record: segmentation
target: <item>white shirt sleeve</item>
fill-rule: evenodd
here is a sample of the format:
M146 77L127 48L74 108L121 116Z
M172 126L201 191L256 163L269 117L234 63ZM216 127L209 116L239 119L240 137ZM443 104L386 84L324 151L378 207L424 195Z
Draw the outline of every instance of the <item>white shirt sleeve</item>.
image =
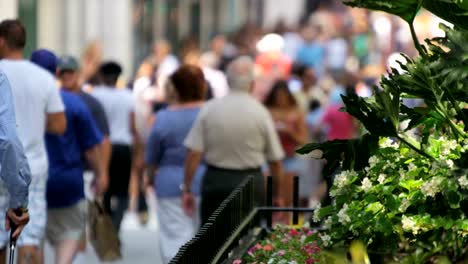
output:
M204 112L205 106L200 112L191 129L184 142L185 147L186 147L191 150L202 152L204 152L205 148L205 140L204 121L205 116Z
M65 109L59 90L55 84L53 78L50 78L50 80L48 80L48 86L47 88L49 91L47 99L46 110L47 113L55 113L64 112Z

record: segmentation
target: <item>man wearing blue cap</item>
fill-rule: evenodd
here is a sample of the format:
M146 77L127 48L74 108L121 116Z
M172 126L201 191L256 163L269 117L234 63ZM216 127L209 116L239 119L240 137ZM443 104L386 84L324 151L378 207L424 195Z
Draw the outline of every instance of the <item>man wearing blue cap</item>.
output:
M56 263L71 264L80 248L80 242L84 236L86 221L86 204L84 192L84 181L83 177L84 167L81 157L85 156L97 179L96 188L98 192L104 192L106 182L99 180L107 177L101 158L99 146L102 141L102 135L98 129L90 112L78 95L68 92L78 84L78 74L73 74L78 68L77 61L70 57L65 57L58 61L57 72L63 87L60 92L66 107L67 128L65 134L60 136L46 134L46 145L50 160L49 177L47 184L48 221L46 231L47 238L56 251ZM40 50L33 53L32 60L52 72L55 67L52 62L57 61L55 55L49 51Z
M44 138L45 131L56 134L64 134L66 127L66 122L63 103L53 77L48 72L27 60L23 59L23 52L26 42L26 31L19 20L5 20L0 23L0 69L4 72L10 83L14 102L17 125L18 136L23 146L31 172L31 183L29 187L29 197L28 208L31 219L31 223L27 225L18 241L20 263L42 263L41 247L45 232L47 207L45 198L46 184L48 176L48 161ZM0 211L8 209L8 194L0 190ZM0 249L4 248L9 239L8 232L1 230L0 235ZM0 264L3 259L4 249L0 253ZM0 226L4 220L4 217L0 217Z
M79 80L80 76L79 71L79 64L75 57L69 56L63 56L58 60L57 73L58 78L61 82L62 88L71 93L77 94L89 109L98 128L104 137L100 147L100 152L102 165L106 173L98 177L100 175L95 175L94 180L94 184L95 192L98 196L103 194L106 192L109 180L107 174L110 160L111 150L111 145L109 137L110 133L109 125L107 119L104 109L100 102L90 94L82 91ZM90 169L88 165L86 169Z

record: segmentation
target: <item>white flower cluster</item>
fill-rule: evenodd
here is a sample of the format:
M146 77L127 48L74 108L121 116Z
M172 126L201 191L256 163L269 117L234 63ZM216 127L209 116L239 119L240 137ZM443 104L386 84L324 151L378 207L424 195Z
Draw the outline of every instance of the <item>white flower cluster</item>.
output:
M319 216L321 207L321 203L318 203L315 209L314 208L313 221L317 223L318 222L320 221L320 217Z
M384 174L379 174L378 180L379 184L383 184L384 183L386 179L386 175Z
M438 177L434 177L429 181L424 183L421 187L421 191L426 197L428 196L435 197L437 193L439 193L441 190L441 184L443 180L442 178Z
M399 210L400 212L404 213L411 204L410 201L405 198L401 201L400 207L399 205Z
M464 189L468 189L468 179L466 175L463 176L458 179L458 182L461 188Z
M344 171L335 176L334 183L337 189L341 189L346 186L349 182L349 179L355 176L357 176L357 174L356 172L351 170L352 171Z
M332 226L333 221L331 216L329 216L324 222L323 227L326 229L330 229Z
M385 165L383 166L383 170L390 169L394 170L396 168L396 164L395 163L390 161L391 160L387 160Z
M372 182L370 181L368 177L365 177L362 181L361 189L365 192L369 191L372 187Z
M403 214L402 221L402 226L403 230L407 231L411 231L415 236L418 233L419 229L419 228L416 223L412 217L408 217L404 215Z
M413 162L410 162L408 165L408 171L412 171L418 168Z
M325 234L319 234L319 236L322 241L324 245L325 246L326 246L330 245L331 239L331 237L329 235Z
M463 142L462 146L462 150L464 151L468 150L468 139L464 139Z
M339 222L344 225L351 222L351 220L348 214L347 215L348 205L345 203L338 213L337 215L338 217Z
M457 148L458 144L456 140L445 140L443 146L442 154L446 156L450 154L451 152Z
M379 161L379 158L378 157L374 155L375 156L371 156L368 161L369 163L370 168L374 167Z
M387 138L381 143L380 142L380 147L383 148L395 148L395 149L399 147L399 146L398 142L391 140L393 139Z
M445 162L448 167L448 168L453 169L454 165L454 164L453 160L449 159L445 161Z

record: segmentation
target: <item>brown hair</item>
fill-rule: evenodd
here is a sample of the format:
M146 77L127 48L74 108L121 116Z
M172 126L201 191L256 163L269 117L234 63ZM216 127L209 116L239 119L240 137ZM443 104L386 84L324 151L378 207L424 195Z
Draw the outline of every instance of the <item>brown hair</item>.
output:
M173 86L178 98L179 102L190 102L202 100L205 98L207 84L202 71L199 67L191 65L183 65L175 72L170 76L170 80Z
M264 102L264 103L267 108L271 108L276 106L276 100L279 95L279 91L283 91L286 93L288 101L290 106L297 106L297 104L296 100L293 95L290 91L288 85L288 83L284 80L279 80L274 83L274 84L271 90L267 96Z
M5 20L0 23L0 38L3 38L5 40L6 44L10 49L19 50L24 48L26 44L26 31L23 25L20 21L16 19L15 20L9 19L11 20Z

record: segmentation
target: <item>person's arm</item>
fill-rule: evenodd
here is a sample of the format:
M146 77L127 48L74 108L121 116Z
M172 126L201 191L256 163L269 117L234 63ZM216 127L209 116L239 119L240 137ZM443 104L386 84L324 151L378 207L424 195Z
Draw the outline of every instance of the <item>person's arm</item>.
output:
M85 157L94 173L96 178L95 177L96 186L95 186L97 195L101 195L103 194L107 191L108 183L108 179L107 174L104 169L102 158L100 154L101 153L99 145L95 145L85 151Z
M303 145L307 143L308 134L307 133L307 126L305 121L305 117L303 113L298 113L299 117L298 116L297 127L293 128L289 128L288 133L298 146L299 145Z
M83 95L88 96L95 102L94 109L90 108L92 114L96 124L98 128L104 137L100 145L100 150L102 158L101 158L106 174L108 174L112 150L112 145L110 139L110 130L109 125L104 109L99 101L90 95Z
M83 153L95 176L94 182L96 194L101 195L107 191L108 183L108 173L105 167L105 163L103 162L102 143L104 139L102 134L98 128L95 120L92 116L90 111L82 101L78 100L76 103L79 110L76 115L76 121L77 139L81 152Z
M0 177L6 186L10 196L9 209L6 214L5 225L6 230L9 230L11 222L15 223L18 227L13 237L17 238L20 234L25 226L29 221L29 215L27 210L28 202L28 190L31 179L31 173L24 151L23 147L16 133L16 124L13 107L11 91L9 84L0 72ZM20 216L15 212L21 210L22 215Z
M191 192L193 178L200 163L202 159L203 154L205 147L205 135L204 131L203 126L205 114L208 110L206 107L201 110L190 131L187 137L184 142L184 144L187 149L187 153L185 162L184 173L184 180L182 188L182 206L185 212L189 216L193 216L195 208L195 202L193 194Z
M64 112L65 108L58 88L56 86L53 78L51 78L47 81L49 82L46 89L48 89L48 93L46 109L46 128L47 132L53 134L57 135L61 135L65 133L66 127L66 117Z
M100 148L101 158L103 173L101 181L102 181L102 185L107 189L109 181L109 166L111 157L112 147L111 142L109 136L104 136L102 141L99 147Z
M276 186L282 186L283 172L281 161L282 161L285 155L282 147L277 133L275 129L272 117L268 112L264 120L265 129L264 133L265 141L266 139L265 146L266 146L265 153L266 158L269 163L270 169L270 173L276 183L281 183ZM282 193L282 189L279 188L276 195L278 197L284 197Z
M102 141L100 145L100 150L102 157L103 166L105 171L108 171L111 157L112 149L112 145L109 136L105 135L107 136L104 136Z
M186 192L191 192L191 188L194 176L199 166L202 159L202 152L191 150L189 148L185 162L184 172L183 191Z
M65 133L66 127L66 119L65 114L64 112L61 112L57 113L51 113L47 114L46 119L46 128L47 132L53 134L57 135L61 135Z
M184 182L182 186L182 203L183 209L186 215L190 216L190 217L194 215L195 209L195 200L193 195L191 189L193 178L200 163L202 158L202 152L191 150L189 148L187 155L185 163L184 178Z
M146 148L143 152L145 173L143 175L144 179L145 189L152 187L154 183L155 173L159 165L163 155L164 151L162 145L161 138L162 130L165 125L164 117L163 116L159 122L154 124L150 132L148 139L146 143Z

